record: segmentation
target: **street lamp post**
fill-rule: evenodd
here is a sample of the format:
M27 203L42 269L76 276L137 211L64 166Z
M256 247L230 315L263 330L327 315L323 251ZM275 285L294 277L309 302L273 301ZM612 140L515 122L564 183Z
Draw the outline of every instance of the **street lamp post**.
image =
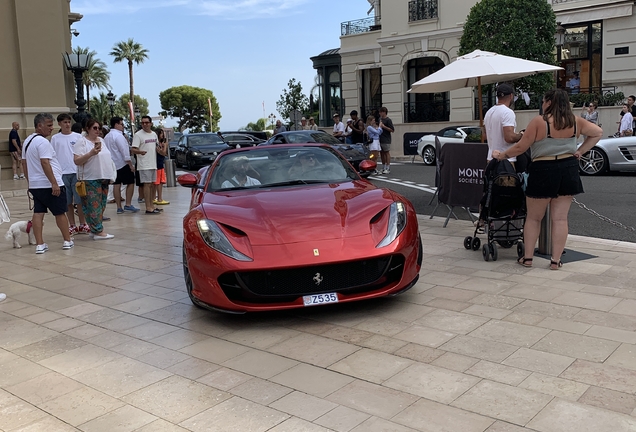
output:
M77 96L74 102L77 106L77 112L74 116L75 121L83 124L85 120L90 116L85 110L86 102L83 90L83 74L88 68L88 63L90 59L89 55L76 53L64 53L63 56L67 70L72 71L74 75Z
M276 114L275 116L272 112L268 117L270 124L273 129L274 125L276 118Z
M114 113L115 95L110 90L106 96L110 110L111 118L114 117Z

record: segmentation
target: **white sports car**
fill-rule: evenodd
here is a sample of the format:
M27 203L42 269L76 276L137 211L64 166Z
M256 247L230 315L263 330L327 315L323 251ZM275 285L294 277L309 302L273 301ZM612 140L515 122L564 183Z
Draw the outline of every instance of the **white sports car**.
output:
M481 142L481 131L479 126L456 126L445 128L434 134L423 135L418 142L418 153L422 158L426 165L434 165L436 162L435 137L439 138L441 145L446 143Z

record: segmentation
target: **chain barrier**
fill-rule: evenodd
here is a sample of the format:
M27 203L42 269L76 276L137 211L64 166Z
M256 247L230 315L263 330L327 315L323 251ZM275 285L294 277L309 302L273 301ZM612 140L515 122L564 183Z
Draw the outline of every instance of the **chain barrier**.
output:
M627 226L619 222L613 220L607 217L602 215L595 211L589 208L584 204L579 202L573 197L573 202L577 204L580 208L588 212L592 215L598 218L603 221L607 222L617 227L619 227L632 232L636 231L636 228L629 226Z

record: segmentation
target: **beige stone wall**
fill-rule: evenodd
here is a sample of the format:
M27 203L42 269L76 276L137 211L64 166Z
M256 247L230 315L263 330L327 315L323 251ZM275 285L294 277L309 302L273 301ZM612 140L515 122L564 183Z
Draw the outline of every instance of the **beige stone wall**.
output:
M8 153L8 135L13 121L17 121L21 124L20 134L23 138L33 131L33 117L40 112L49 112L55 115L74 109L75 92L72 74L66 70L62 57L62 52L70 52L71 48L69 25L69 17L70 9L69 0L0 0L0 59L0 76L2 80L0 87L0 164L2 168L0 175L4 178L11 174L11 163Z

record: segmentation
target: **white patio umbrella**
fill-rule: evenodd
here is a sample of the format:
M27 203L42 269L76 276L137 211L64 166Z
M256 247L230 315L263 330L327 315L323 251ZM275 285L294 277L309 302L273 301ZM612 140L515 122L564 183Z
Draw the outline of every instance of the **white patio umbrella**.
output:
M444 92L461 88L478 86L480 120L480 126L483 126L482 99L481 85L509 81L542 72L552 72L564 69L560 67L480 50L476 50L468 54L459 57L453 62L436 72L414 83L408 92L415 93L431 93Z

